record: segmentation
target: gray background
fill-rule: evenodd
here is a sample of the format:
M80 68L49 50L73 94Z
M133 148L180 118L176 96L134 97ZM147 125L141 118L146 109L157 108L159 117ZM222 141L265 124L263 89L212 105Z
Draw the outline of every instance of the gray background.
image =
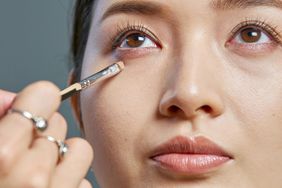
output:
M48 80L53 82L61 88L67 87L67 76L70 65L69 60L69 52L71 33L71 22L72 8L74 0L0 0L0 61L1 65L0 72L0 88L6 90L17 92L30 83L40 80ZM69 126L68 137L76 136L80 136L79 131L72 117L69 102L64 102L59 110L66 118ZM92 183L96 187L92 173L88 173L88 178Z

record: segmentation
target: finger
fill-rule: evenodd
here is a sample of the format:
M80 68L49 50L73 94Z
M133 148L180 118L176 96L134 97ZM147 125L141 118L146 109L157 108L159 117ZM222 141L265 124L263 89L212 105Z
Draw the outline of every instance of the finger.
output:
M61 188L77 188L82 180L83 180L89 168L93 158L93 152L92 148L89 143L84 140L80 138L73 138L66 141L69 147L69 150L64 157L61 163L59 163L54 173L51 187L54 188L60 187Z
M53 83L45 81L41 81L30 85L30 86L26 87L23 91L19 93L11 108L13 108L30 112L35 115L37 115L43 117L47 119L58 109L60 102L60 93L59 95L60 90Z
M61 141L65 140L65 139L67 132L67 124L64 118L61 114L57 113L55 113L49 120L50 124L46 132L42 133L38 138L34 140L31 149L31 154L34 155L30 157L32 161L32 158L36 159L41 158L47 166L48 168L49 166L52 171L58 162L59 158L59 149L56 143L54 143L50 141L45 137L43 136L51 136L56 139ZM40 136L42 135L43 137Z
M9 175L10 180L16 179L18 181L14 182L14 187L25 187L23 186L32 187L49 187L50 181L51 183L51 178L58 161L59 152L58 147L55 143L51 142L44 138L38 138L33 141L33 143L31 147L21 159L17 164L17 165ZM52 135L52 137L62 140L65 138L67 130L67 125L65 119L59 113L55 113L50 119L49 122L50 124L44 135Z
M78 188L92 188L92 186L90 182L88 180L84 179L83 179Z
M16 95L15 93L9 92L8 91L0 90L0 119L3 116L10 107Z
M0 176L7 174L15 162L29 147L31 143L33 136L33 125L31 121L19 114L15 113L9 113L0 120ZM56 111L59 105L60 101L59 89L51 83L45 81L41 81L31 85L27 87L21 92L17 96L12 106L15 109L27 111L35 115L41 116L47 119Z

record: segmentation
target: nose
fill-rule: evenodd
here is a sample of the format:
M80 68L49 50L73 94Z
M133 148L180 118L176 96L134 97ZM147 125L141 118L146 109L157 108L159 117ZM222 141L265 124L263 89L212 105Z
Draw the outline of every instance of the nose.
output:
M162 95L159 105L159 111L161 115L168 117L178 117L186 119L192 119L200 116L207 115L212 117L216 117L222 114L224 110L224 105L221 94L223 94L220 75L221 70L219 69L215 59L217 59L212 55L208 55L196 54L200 51L195 50L184 56L187 58L179 58L177 63L176 61L170 69L169 74L166 80L166 87Z

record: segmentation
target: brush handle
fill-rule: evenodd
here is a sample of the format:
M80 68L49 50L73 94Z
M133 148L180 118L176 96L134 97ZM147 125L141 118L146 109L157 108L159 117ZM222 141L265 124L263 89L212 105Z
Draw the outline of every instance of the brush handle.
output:
M113 64L94 74L84 79L78 83L76 83L68 87L60 92L61 96L61 101L62 101L81 91L91 86L96 83L113 76L119 73L123 70L124 66L123 62L119 62Z

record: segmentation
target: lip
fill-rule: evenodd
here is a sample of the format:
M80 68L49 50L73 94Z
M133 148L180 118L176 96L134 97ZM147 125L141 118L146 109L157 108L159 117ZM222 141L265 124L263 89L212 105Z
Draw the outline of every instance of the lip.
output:
M220 147L210 140L206 138L201 136L197 137L188 137L178 136L160 145L154 151L150 158L155 162L156 166L163 170L168 171L174 173L178 173L190 176L201 175L208 173L215 170L219 168L229 161L230 161L234 158Z

